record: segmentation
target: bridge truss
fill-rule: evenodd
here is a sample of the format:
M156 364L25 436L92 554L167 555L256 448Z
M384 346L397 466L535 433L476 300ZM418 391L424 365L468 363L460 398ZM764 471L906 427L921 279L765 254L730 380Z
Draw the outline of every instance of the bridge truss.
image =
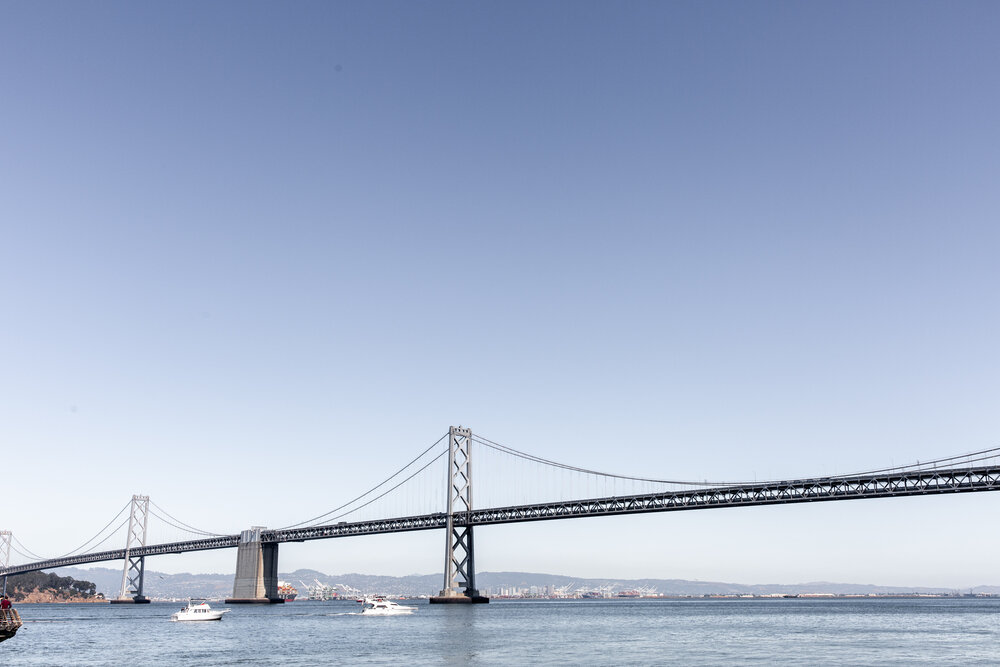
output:
M1000 465L960 469L943 469L930 471L770 482L627 496L619 496L552 503L546 503L477 510L470 513L468 519L470 526L594 516L811 502L943 494L1000 490Z
M458 527L615 515L720 508L964 493L1000 490L1000 465L983 466L885 472L847 476L731 485L663 492L458 511L453 514L438 513L370 521L342 522L328 525L261 531L261 542L282 543L437 529L453 530ZM240 535L234 534L195 540L113 550L38 561L21 565L0 567L0 577L67 566L149 556L238 547Z

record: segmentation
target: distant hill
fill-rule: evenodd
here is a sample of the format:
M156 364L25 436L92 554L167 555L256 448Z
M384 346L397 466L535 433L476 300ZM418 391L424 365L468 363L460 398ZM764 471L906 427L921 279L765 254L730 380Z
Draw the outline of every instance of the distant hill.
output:
M673 579L601 579L572 577L563 575L517 572L482 572L477 574L477 584L481 590L507 588L528 589L533 586L542 591L548 586L570 590L613 590L652 589L661 594L685 596L720 594L887 594L936 594L960 592L948 588L906 587L824 582L812 582L796 584L743 584ZM279 574L279 578L298 588L302 599L307 595L306 587L318 582L326 586L339 585L362 592L412 596L437 594L442 586L442 574L414 575L399 577L353 573L331 575L309 569L300 569L293 572ZM233 574L168 574L146 570L143 591L149 597L159 599L185 599L191 597L224 598L232 594ZM98 568L60 568L54 571L61 575L94 582L97 591L108 597L117 597L121 585L122 569ZM970 592L992 594L1000 593L1000 586L977 586Z
M233 574L167 574L145 569L143 591L148 598L185 599L191 597L201 597L213 599L220 599L231 595L233 587ZM85 578L96 584L96 590L108 598L117 598L122 586L122 569L98 568L85 569L68 567L54 570L58 575Z
M103 596L99 596L96 590L96 585L90 581L75 578L71 576L60 576L53 573L37 572L10 576L7 581L6 592L9 597L14 603L77 602L86 602L103 600Z

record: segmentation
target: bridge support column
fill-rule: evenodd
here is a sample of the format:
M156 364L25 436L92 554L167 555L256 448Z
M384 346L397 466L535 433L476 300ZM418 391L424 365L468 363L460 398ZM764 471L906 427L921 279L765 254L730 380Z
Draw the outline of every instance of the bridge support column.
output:
M444 586L439 595L429 599L430 603L487 603L490 598L480 595L475 585L473 527L467 524L467 515L472 509L472 493L470 452L471 448L471 429L451 427L449 433L449 485L448 494Z
M118 598L109 601L113 604L138 604L151 602L143 593L144 567L144 556L134 556L131 551L138 547L144 547L146 542L148 519L149 496L133 495L131 503L131 511L125 555L125 560L122 579L122 584Z
M10 564L9 560L12 534L9 530L0 531L0 569L5 570ZM3 576L2 592L0 595L7 595L7 575Z
M278 543L261 541L262 527L256 527L241 532L238 546L236 571L234 583L233 597L225 600L226 604L260 604L281 603L285 600L278 595Z

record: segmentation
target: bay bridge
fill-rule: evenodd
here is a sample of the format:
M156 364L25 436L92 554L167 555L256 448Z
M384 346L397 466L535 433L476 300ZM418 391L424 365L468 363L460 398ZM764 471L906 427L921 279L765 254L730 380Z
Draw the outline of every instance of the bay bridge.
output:
M147 602L143 589L146 557L229 548L238 549L233 594L227 603L278 603L278 549L280 544L356 536L443 529L445 536L443 589L430 602L488 602L475 586L474 528L499 524L672 511L949 494L1000 490L1000 447L910 465L832 476L761 482L697 482L622 475L595 471L538 457L472 434L471 429L452 426L444 436L383 482L345 504L303 522L279 528L253 527L231 534L210 533L177 520L146 496L137 495L93 538L73 551L55 558L40 557L25 546L8 530L0 530L0 574L6 583L8 576L61 567L123 560L122 584L116 602ZM198 538L156 541L150 539L150 518ZM422 479L438 486L435 494L422 491L419 503L405 497L405 490L418 488ZM472 460L474 450L477 458L477 498L488 497L484 507L473 506ZM122 530L126 531L123 548L97 550ZM529 493L515 482L533 476L541 482ZM523 502L502 502L495 489L505 489ZM405 500L389 509L386 499L401 497ZM422 512L400 512L399 507L422 507ZM442 487L446 492L444 506L440 506ZM444 458L447 468L433 466ZM128 510L127 517L107 531ZM12 562L12 551L22 562Z

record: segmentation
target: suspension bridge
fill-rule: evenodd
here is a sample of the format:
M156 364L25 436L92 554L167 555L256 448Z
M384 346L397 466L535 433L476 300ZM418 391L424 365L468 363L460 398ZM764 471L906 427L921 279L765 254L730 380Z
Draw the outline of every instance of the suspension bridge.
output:
M473 434L469 428L451 427L448 432L400 470L362 495L319 516L281 528L252 527L235 534L210 533L175 519L147 496L137 495L98 534L76 549L57 558L43 558L27 548L8 530L0 531L0 572L5 584L9 575L98 562L124 561L120 596L111 602L146 602L143 590L146 557L228 548L238 549L233 594L227 603L278 603L278 547L282 543L427 530L445 531L444 577L441 592L431 602L487 602L476 587L473 536L475 527L521 522L687 510L962 493L1000 490L1000 447L911 465L834 476L766 482L697 482L611 474L573 466L538 457ZM150 519L197 538L159 541L150 538ZM472 461L475 450L478 470L490 473L477 478L476 491L481 508L473 505ZM124 548L97 550L120 532L125 531ZM446 492L444 507L440 506L442 487ZM446 469L433 465L446 458ZM12 562L11 552L23 562Z

